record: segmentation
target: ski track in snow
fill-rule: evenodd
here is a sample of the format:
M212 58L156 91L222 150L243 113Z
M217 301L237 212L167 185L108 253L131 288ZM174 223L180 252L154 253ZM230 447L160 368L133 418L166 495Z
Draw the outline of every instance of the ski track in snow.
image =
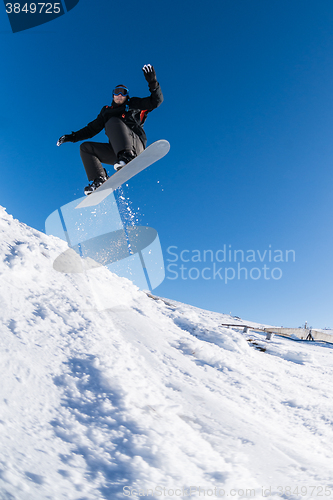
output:
M93 269L84 274L61 274L52 269L53 260L68 247L63 241L43 234L18 222L0 208L0 285L1 406L0 417L0 500L89 500L135 498L245 498L298 499L328 497L333 495L332 460L332 345L309 342L298 342L275 336L268 342L261 333L243 333L241 329L223 328L220 324L232 320L229 316L202 310L173 301L153 300L127 280L117 277L104 268Z

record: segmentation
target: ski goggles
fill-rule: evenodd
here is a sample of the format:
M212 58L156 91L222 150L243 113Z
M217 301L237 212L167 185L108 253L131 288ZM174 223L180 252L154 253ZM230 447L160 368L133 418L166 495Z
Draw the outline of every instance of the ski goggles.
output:
M128 90L126 87L117 87L113 89L113 95L118 95L127 96L129 95L129 91Z

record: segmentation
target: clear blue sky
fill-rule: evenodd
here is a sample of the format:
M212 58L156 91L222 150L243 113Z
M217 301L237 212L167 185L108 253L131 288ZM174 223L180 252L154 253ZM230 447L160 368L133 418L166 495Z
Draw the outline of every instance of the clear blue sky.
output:
M166 279L153 293L204 308L233 314L249 320L287 326L298 326L306 321L314 327L333 327L332 289L333 163L333 4L331 0L220 0L201 2L150 0L120 2L80 0L79 4L67 14L45 25L13 35L3 6L0 15L1 59L1 158L2 184L1 204L16 218L44 232L44 221L51 212L81 195L86 179L77 144L55 145L59 136L81 128L96 117L103 105L110 103L113 86L121 82L128 86L132 95L147 96L147 86L140 68L147 63L154 64L165 98L164 104L149 116L145 126L149 143L160 138L168 139L172 148L166 158L134 179L126 189L143 225L149 225L158 231L166 262L179 275L167 270ZM244 271L237 277L237 262L218 262L224 248L234 250L267 252L264 261L240 263L249 273L246 281ZM297 260L286 262L268 262L269 249L274 257L292 249ZM213 262L184 262L190 257L198 258L205 249L214 252ZM235 268L235 278L226 283L215 272L220 268ZM167 251L171 246L179 261L171 263L176 257ZM106 136L102 133L95 139L105 141Z

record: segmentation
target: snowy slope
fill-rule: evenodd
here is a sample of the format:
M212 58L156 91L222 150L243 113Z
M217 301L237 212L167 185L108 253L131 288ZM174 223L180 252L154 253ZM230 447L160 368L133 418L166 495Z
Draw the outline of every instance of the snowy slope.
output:
M202 310L183 304L153 300L127 280L117 277L104 268L93 269L84 274L61 274L52 269L53 260L67 248L63 241L45 235L20 223L0 208L0 368L1 372L0 409L0 500L86 500L132 498L243 498L254 497L302 499L333 496L332 457L333 433L332 345L297 342L275 336L269 343L259 334L243 334L241 330L222 328L220 324L233 320L228 316ZM255 349L249 337L264 347L265 352Z

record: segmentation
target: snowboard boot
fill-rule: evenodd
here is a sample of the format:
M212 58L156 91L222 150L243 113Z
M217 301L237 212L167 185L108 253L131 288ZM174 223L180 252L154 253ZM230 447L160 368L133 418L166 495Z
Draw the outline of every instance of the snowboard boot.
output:
M91 194L93 192L99 187L106 181L108 177L106 176L96 178L93 182L84 188L84 194L87 195Z
M117 163L114 164L114 169L117 171L124 167L124 166L136 157L136 156L132 150L124 150L126 151L121 151L118 155L118 159Z

